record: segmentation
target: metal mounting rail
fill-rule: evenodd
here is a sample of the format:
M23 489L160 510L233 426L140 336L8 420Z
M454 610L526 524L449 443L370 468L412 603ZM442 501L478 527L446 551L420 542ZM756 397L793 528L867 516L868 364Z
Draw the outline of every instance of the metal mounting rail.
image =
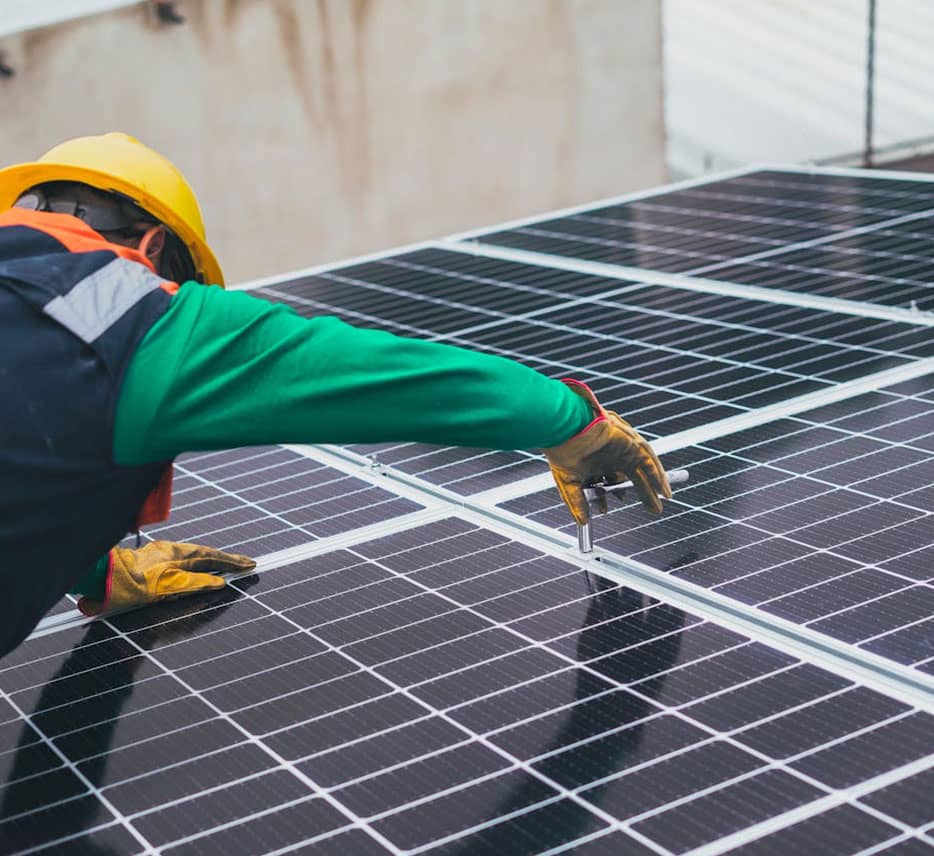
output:
M857 681L921 709L934 712L934 677L780 618L766 614L692 583L673 577L634 560L623 558L596 546L591 554L582 555L578 549L577 539L489 504L481 503L387 466L376 467L364 456L340 447L289 446L294 450L356 476L384 486L390 481L392 490L433 505L440 500L452 514L498 532L589 571L613 579L779 649L795 657Z

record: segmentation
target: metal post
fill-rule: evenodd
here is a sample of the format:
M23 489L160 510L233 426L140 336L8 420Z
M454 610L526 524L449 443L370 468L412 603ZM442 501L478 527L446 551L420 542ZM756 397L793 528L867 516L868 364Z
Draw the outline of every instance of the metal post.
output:
M619 484L597 484L583 488L584 498L590 506L607 491L626 490L633 487L632 482L627 481ZM584 554L593 553L593 532L592 519L585 524L577 526L579 553ZM667 475L670 485L686 483L689 479L689 471L682 469L668 471Z
M872 167L873 157L874 82L875 70L875 35L876 13L876 0L868 0L868 31L866 77L865 132L863 155L863 166L867 168Z

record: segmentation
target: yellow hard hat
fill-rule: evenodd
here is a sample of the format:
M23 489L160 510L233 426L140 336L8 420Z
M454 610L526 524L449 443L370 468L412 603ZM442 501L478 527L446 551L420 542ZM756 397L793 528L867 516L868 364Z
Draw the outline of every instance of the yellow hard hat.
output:
M112 132L103 135L74 138L54 147L34 162L15 165L0 170L0 212L9 209L23 192L39 184L56 181L80 182L104 191L116 191L129 198L146 212L172 230L186 246L203 281L209 284L224 284L222 271L206 240L202 215L194 192L180 171L168 160L136 139L124 133Z

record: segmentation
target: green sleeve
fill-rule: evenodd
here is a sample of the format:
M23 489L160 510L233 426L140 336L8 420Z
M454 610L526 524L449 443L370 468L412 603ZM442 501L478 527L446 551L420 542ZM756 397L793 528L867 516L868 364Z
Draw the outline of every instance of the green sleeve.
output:
M186 283L173 298L169 308L143 339L128 367L118 401L114 437L114 460L129 465L170 458L182 452L276 443L340 443L410 441L504 449L531 449L559 444L583 428L592 417L589 405L564 385L514 361L441 344L395 336L385 332L355 328L329 315L305 320L287 307L246 294Z
M78 595L84 595L93 600L103 601L105 595L107 574L110 561L109 551L97 561L93 569L77 582L70 593Z

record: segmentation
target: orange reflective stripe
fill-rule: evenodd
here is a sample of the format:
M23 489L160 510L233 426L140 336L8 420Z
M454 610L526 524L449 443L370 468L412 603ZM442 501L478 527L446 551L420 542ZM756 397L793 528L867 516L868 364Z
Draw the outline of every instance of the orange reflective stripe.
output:
M147 257L132 248L108 242L105 238L78 218L69 215L13 208L0 214L0 226L25 226L44 233L58 241L71 252L78 253L108 250L122 258L144 265L155 274L155 269Z

